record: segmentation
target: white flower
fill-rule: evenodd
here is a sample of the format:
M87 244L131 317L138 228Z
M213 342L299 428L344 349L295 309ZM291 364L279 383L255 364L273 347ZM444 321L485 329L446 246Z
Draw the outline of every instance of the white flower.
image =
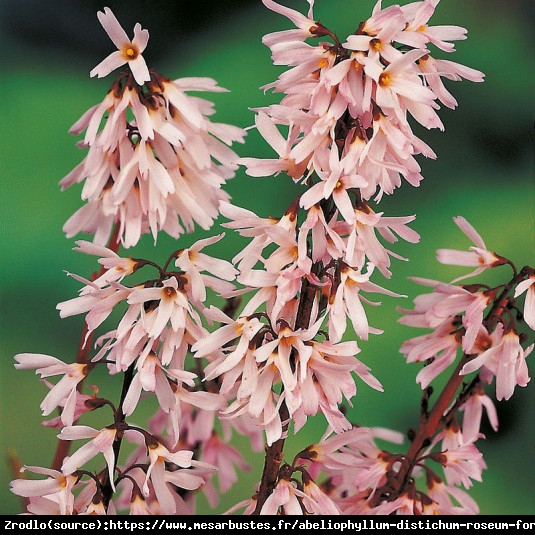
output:
M437 249L437 259L440 263L452 265L469 266L476 266L476 270L467 275L462 276L457 278L451 282L455 283L466 278L477 275L484 271L485 269L495 267L504 263L503 259L494 253L488 250L482 238L468 221L460 216L456 216L453 220L461 230L475 245L469 247L470 251L462 251L451 249Z
M35 466L26 466L21 469L21 472L26 471L47 476L47 479L34 479L22 478L13 480L10 484L12 492L19 496L29 498L48 498L53 503L57 502L59 509L59 513L62 515L72 514L74 502L73 488L77 481L77 477L70 475L65 475L59 471Z
M76 389L79 383L84 380L91 366L84 363L77 363L67 364L54 357L48 355L28 353L22 353L15 356L17 362L14 366L18 369L35 369L37 374L43 378L63 374L63 376L57 384L51 388L50 392L46 396L40 406L45 416L50 414L56 407L63 406L64 415L62 415L62 420L65 424L74 413L77 395Z
M134 39L130 40L113 13L110 8L106 7L103 12L98 12L97 16L103 27L112 41L116 45L118 50L112 53L94 68L90 71L90 76L104 77L114 70L128 62L137 84L142 85L146 82L150 81L150 73L143 57L142 53L146 47L149 37L149 33L147 29L142 29L139 23L136 24L134 30Z
M115 452L114 454L113 445L117 435L117 429L111 427L98 430L88 426L68 426L62 429L58 437L62 440L71 440L88 438L92 439L75 452L69 457L65 457L61 469L64 475L68 475L72 474L100 453L104 455L108 468L108 475L112 487L115 491L114 482Z
M524 320L530 328L535 330L535 274L531 274L529 278L519 283L515 290L514 296L515 298L525 292L526 292L524 307Z

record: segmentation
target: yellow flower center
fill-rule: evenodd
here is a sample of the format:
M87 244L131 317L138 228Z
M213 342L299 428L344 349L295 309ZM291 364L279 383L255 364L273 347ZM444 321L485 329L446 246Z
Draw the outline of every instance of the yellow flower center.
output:
M370 40L370 47L374 50L378 52L379 52L382 50L383 46L381 40L379 39L373 38L375 39Z
M391 78L389 74L384 72L379 76L379 85L382 87L388 86L391 82Z
M128 61L133 60L137 58L139 54L139 50L136 45L133 44L133 43L129 43L123 47L122 52L123 58Z

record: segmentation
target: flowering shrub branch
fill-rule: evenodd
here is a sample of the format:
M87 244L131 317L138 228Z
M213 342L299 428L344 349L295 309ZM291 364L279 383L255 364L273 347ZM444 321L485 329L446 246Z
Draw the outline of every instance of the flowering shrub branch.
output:
M535 328L535 268L518 269L512 261L489 250L476 230L461 216L454 221L474 245L467 251L438 249L438 262L476 269L448 283L420 278L414 280L432 291L414 299L414 309L401 309L401 323L431 331L402 343L401 352L409 363L424 363L416 378L423 391L418 429L408 431L410 445L399 453L404 436L397 431L359 426L347 418L343 403L352 403L358 390L355 379L380 392L383 385L358 358L359 342L383 331L369 324L366 307L382 305L368 294L402 297L374 280L391 278L391 260L407 260L389 248L401 239L416 244L420 236L409 226L416 216L387 216L377 208L384 196L394 194L404 181L417 187L423 178L416 157L436 158L433 150L413 133L411 123L444 130L437 110L458 105L442 80L482 82L483 73L448 60L434 58L435 51L454 53L453 42L467 37L464 27L428 25L439 0L430 0L382 8L380 0L369 17L344 40L313 17L313 1L306 15L270 0L262 0L267 8L289 19L295 27L264 36L274 64L289 68L265 88L283 96L278 104L255 109L255 128L277 155L273 158L238 157L230 147L246 137L241 127L211 122L213 104L189 93L224 91L209 78L168 79L148 68L142 56L150 35L137 23L131 41L108 7L97 16L117 49L90 72L101 78L126 64L101 104L94 105L71 127L88 154L60 183L63 189L81 182L84 204L63 227L68 238L83 232L93 236L93 241L77 240L77 252L97 257L102 269L90 279L70 273L82 286L78 296L57 305L61 318L84 313L86 325L75 363L67 364L52 356L29 353L16 355L16 368L35 370L51 389L41 404L43 415L60 414L45 424L58 429L60 442L52 468L24 467L46 479L14 479L12 492L28 499L27 512L35 514L194 514L197 493L203 492L213 508L248 466L241 452L230 445L233 434L247 435L254 450L266 449L262 476L249 498L226 511L258 514L476 514L479 507L465 490L481 479L485 463L477 447L484 408L494 428L498 428L497 412L483 385L495 382L496 399L508 399L530 380L526 359L534 348L527 330ZM232 204L223 187L241 165L251 178L285 174L300 186L299 194L280 217L264 217ZM207 231L221 214L226 220L221 226L249 240L231 261L210 256L204 249L226 238L222 232L171 252L163 265L119 252L135 246L143 234L165 232L175 239L199 226ZM320 413L327 423L325 435L286 463L285 442ZM93 369L104 366L123 381L116 398L84 394L82 386ZM487 270L507 266L514 271L509 281L499 286L458 283ZM100 429L77 423L91 411L112 411L110 424ZM156 412L144 428L134 420L138 405L147 398L156 400ZM442 373L450 376L436 398L431 383ZM95 333L119 316L113 328L93 339ZM69 456L69 444L79 439L87 441ZM104 456L104 468L92 469L99 454ZM54 385L45 378L60 375Z

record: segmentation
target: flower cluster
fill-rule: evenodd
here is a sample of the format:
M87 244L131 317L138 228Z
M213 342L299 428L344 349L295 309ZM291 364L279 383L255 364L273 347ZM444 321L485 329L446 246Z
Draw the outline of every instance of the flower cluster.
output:
M492 428L497 431L499 425L496 407L483 386L496 380L496 399L509 399L517 386L524 387L530 380L526 360L535 344L526 345L527 336L519 330L525 317L529 327L534 312L532 296L528 293L522 307L516 302L522 293L533 292L534 269L526 266L519 272L511 261L487 249L481 237L463 217L457 217L455 222L474 243L468 251L438 249L437 257L441 263L471 267L478 266L475 272L459 277L449 284L421 279L416 281L433 287L433 293L416 297L414 310L402 310L401 324L432 329L431 333L413 338L403 343L401 350L409 362L421 362L425 364L417 376L424 392L421 409L422 419L417 431L409 430L410 445L407 454L398 450L404 435L392 430L354 426L344 431L331 426L318 443L310 446L297 455L291 465L285 463L279 470L273 491L259 508L255 500L240 503L236 508L245 508L245 515L258 510L259 514L400 515L472 515L480 512L477 503L467 492L475 482L482 482L482 472L487 466L476 443L486 436L481 432L484 411ZM486 270L507 265L514 269L510 283L493 288L476 285L457 286L453 284ZM431 383L442 372L454 369L445 391L451 391L449 397L441 396L430 409ZM385 449L378 447L378 441L393 443Z
M350 400L356 393L353 373L376 390L383 389L368 367L354 357L360 350L356 341L342 341L350 326L362 341L382 330L369 325L364 305L379 305L365 294L398 295L370 280L376 270L389 279L391 258L402 258L386 246L401 238L415 244L420 236L408 226L415 216L389 217L371 206L400 186L402 177L416 187L422 179L415 155L434 157L432 150L411 132L410 118L429 128L441 127L437 101L454 108L455 102L442 83L440 78L483 80L482 73L454 63L432 59L428 44L449 52L454 51L451 42L466 37L463 27L431 27L427 25L436 3L428 1L382 9L378 3L371 18L363 22L345 42L312 17L313 1L307 16L269 0L263 0L266 7L289 18L297 28L269 34L262 41L271 49L273 63L290 67L276 81L263 87L284 94L279 104L256 109L255 127L278 156L272 159L246 157L239 160L250 176L259 177L285 173L305 189L281 218L265 218L223 202L220 210L230 221L222 225L252 240L233 260L240 273L236 279L253 294L237 319L222 319L226 324L192 347L198 357L220 353L206 370L208 378L222 377L222 388L235 399L227 410L229 417L246 413L258 419L266 431L268 445L285 437L287 423L280 413L291 419L297 432L309 417L321 412L335 432L344 432L352 427L340 407L344 398Z
M455 51L451 42L465 38L466 29L455 26L429 26L428 22L439 0L410 3L403 7L396 5L381 9L381 1L375 6L372 17L363 22L346 40L341 40L321 23L314 21L311 7L307 17L269 0L262 0L267 7L289 18L299 28L266 35L262 41L271 49L274 64L291 66L277 81L264 87L285 94L280 104L260 109L257 119L257 128L280 157L276 161L252 159L242 160L251 176L264 176L285 170L296 181L310 182L310 171L316 171L318 179L301 199L300 204L306 209L332 196L335 204L348 225L358 222L347 196L357 189L364 202L374 196L378 201L384 193L391 194L401 183L402 178L416 187L421 181L420 167L414 157L419 154L434 158L432 149L412 133L409 117L427 128L444 128L437 113L439 102L453 109L457 102L444 86L441 79L483 81L483 73L454 62L433 58L427 46L432 45L447 53ZM287 127L287 136L282 136L274 125ZM331 41L321 41L313 46L306 40L327 38ZM371 217L364 225L375 226Z
M209 335L206 326L213 321L206 308L207 290L216 294L232 292L236 271L229 262L208 256L203 249L221 239L223 234L207 238L172 253L163 267L152 261L118 255L119 240L125 248L135 245L143 233L151 231L155 239L161 229L176 238L186 230L191 232L196 224L207 230L217 215L219 202L230 198L220 187L235 173L237 156L228 146L244 137L243 129L209 121L214 106L203 98L188 96L187 91L223 91L209 78L185 78L172 81L148 69L142 55L149 33L137 24L131 42L108 7L97 16L118 49L91 71L91 76L104 76L127 62L130 70L119 75L103 102L90 108L70 130L74 133L86 132L82 145L89 148L88 156L61 182L63 188L85 180L81 198L88 201L64 226L69 237L81 231L94 234L94 242L78 240L76 251L97 257L102 270L91 279L69 274L83 285L78 296L57 305L61 318L85 313L86 327L76 361L70 365L50 355L26 353L16 355L16 369L35 370L50 390L41 405L44 417L59 409L59 415L44 423L59 430L60 445L84 438L86 442L69 456L68 449L58 450L58 464L53 470L30 466L25 469L46 479L18 479L12 482L12 491L28 499L27 511L34 514L105 514L127 509L132 514L191 514L195 508L192 491L204 487L214 506L219 498L211 477L219 471L219 492L225 492L236 480L235 467L248 468L240 453L228 444L234 429L253 438L253 446L259 448L259 433L245 417L223 430L216 429L216 414L226 403L216 384L201 383L200 368L187 361L190 346ZM92 385L92 396L82 392L85 379L98 366L105 365L111 375L124 377L119 403L100 395L98 387ZM157 400L157 411L146 429L132 423L141 399L152 396ZM84 414L106 407L113 409L111 422L100 430L77 422ZM95 331L118 316L117 327L97 337L94 358L88 359ZM130 442L134 451L124 463L118 459L123 440ZM107 467L95 472L87 467L101 452ZM144 280L139 277L143 269L157 269L156 275ZM56 385L47 379L59 375Z
M218 215L218 201L230 198L220 187L235 174L237 157L230 147L233 142L243 142L244 131L236 126L210 122L209 117L214 111L211 101L187 94L192 91L211 92L225 91L211 78L184 78L172 80L148 69L141 54L148 41L148 32L136 24L134 40L130 41L110 9L106 8L98 18L118 49L91 71L91 75L104 76L127 62L131 70L118 76L102 103L92 106L72 127L70 132L77 135L86 132L80 146L90 149L83 161L59 182L63 190L77 183L84 182L81 196L86 203L65 223L64 230L68 238L82 232L93 234L95 243L105 245L110 237L114 225L119 225L119 236L124 247L134 246L143 234L151 232L155 240L161 230L176 238L186 231L191 232L196 224L207 230ZM105 125L100 128L105 115Z
M525 300L523 317L531 328L534 309L532 298L534 276L530 268L526 268L519 274L513 264L505 258L488 250L483 240L471 225L463 217L458 217L455 222L474 243L467 252L440 248L437 252L437 258L441 263L464 266L479 266L471 273L456 279L450 284L424 279L414 279L419 283L433 288L433 292L416 297L414 310L402 310L404 314L400 321L409 326L432 329L431 333L414 338L403 343L401 350L409 362L425 362L426 366L420 372L417 379L425 390L431 381L452 364L460 347L466 356L460 375L466 375L478 370L481 379L488 383L496 379L496 396L498 400L511 398L516 386L525 387L530 380L525 358L533 351L533 343L527 347L522 346L523 336L519 329L516 314L512 313L516 298L525 291L528 295ZM504 290L501 286L493 288L477 284L459 286L454 283L480 273L484 270L509 263L514 268L514 277ZM507 295L514 288L513 296Z
M87 339L121 305L125 308L117 328L97 338L97 353L90 362L67 364L52 356L27 353L16 355L17 369L34 369L43 378L58 375L63 376L55 385L49 384L50 389L41 406L45 416L57 408L61 409L60 417L49 424L62 430L58 436L63 440L92 439L63 461L60 472L49 475L55 481L75 474L74 480L80 479L83 466L100 452L104 455L108 470L95 477L97 496L106 485L123 490L121 500L128 504L135 495L138 502L145 501L145 510L167 514L191 510L166 484L189 490L205 485L217 466L226 468L220 485L223 490L233 483L233 463L245 467L242 457L214 433L214 416L226 401L207 384L201 389L196 388L197 374L187 369L186 359L190 346L208 336L205 302L208 288L217 292L227 292L234 287L230 281L235 277L235 270L228 262L208 256L202 249L222 238L218 237L198 241L191 247L173 253L164 267L140 259L122 258L108 248L84 241L77 242L79 252L100 256L99 262L107 267L103 275L91 281L72 275L84 284L79 296L57 305L62 317L86 313ZM129 378L124 384L121 404L117 408L109 399L81 394L79 386L97 364L106 364L112 375L123 373ZM128 423L143 395L154 395L158 403L158 411L148 431ZM106 406L113 407L114 422L100 430L76 423L81 414ZM114 447L123 437L136 445L136 455L118 470ZM127 278L146 266L158 269L158 277L131 286L127 286ZM14 482L13 490L31 498L39 496L40 483L35 486L28 482ZM29 511L38 513L42 504L31 500ZM85 511L74 507L71 495L69 514ZM193 460L194 449L201 458L208 457L211 462ZM59 499L55 492L45 498L52 503ZM246 429L248 421L236 424ZM78 488L77 482L69 488Z

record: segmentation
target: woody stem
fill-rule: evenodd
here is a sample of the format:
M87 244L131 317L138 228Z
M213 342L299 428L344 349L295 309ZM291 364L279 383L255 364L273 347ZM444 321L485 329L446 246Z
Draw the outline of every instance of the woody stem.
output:
M280 465L282 461L286 434L288 430L290 417L288 409L284 400L279 408L279 414L282 424L282 437L271 445L266 447L265 461L259 489L257 495L257 502L253 514L258 516L265 502L276 486ZM301 291L301 295L296 320L295 329L304 328L308 327L310 320L316 292L316 288L309 283L308 279L304 278L302 282Z
M396 476L399 492L403 492L410 478L413 469L418 461L418 457L421 451L427 444L446 424L446 420L443 418L455 397L458 390L466 376L461 374L462 367L475 356L464 353L450 378L443 389L429 413L422 416L419 427L406 455L406 462L402 463L399 471ZM489 332L495 328L501 317L501 312L507 306L508 300L507 295L511 289L512 283L504 287L503 291L496 298L483 323ZM522 278L516 274L512 282L518 282ZM477 383L473 382L472 387Z

